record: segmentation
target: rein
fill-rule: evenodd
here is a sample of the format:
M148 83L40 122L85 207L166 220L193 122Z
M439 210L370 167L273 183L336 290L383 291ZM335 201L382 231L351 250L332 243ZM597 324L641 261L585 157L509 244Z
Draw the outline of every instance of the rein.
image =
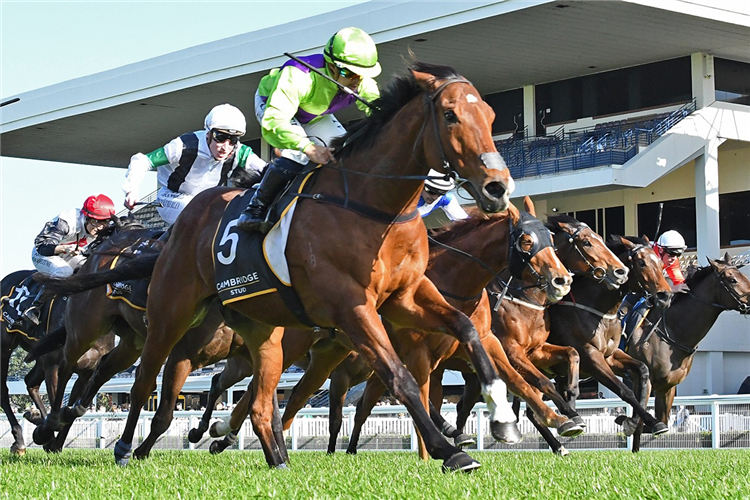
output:
M606 314L601 312L596 309L577 303L562 300L556 303L557 305L574 307L575 308L580 309L595 315L605 320L613 320L617 318L616 314Z

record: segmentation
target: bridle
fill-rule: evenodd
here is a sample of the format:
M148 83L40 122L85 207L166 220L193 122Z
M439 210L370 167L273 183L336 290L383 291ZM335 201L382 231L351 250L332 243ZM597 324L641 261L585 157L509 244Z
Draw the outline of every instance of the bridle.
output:
M583 261L588 267L586 273L598 283L608 279L607 273L605 269L601 267L593 265L586 256L584 252L580 249L578 238L581 232L590 227L582 222L572 234L560 228L568 237L567 239L570 246L567 257L575 250ZM619 286L611 280L608 282L613 285Z
M687 294L696 300L722 310L733 310L745 315L750 314L750 303L742 301L744 299L750 296L750 292L740 295L734 288L727 285L723 278L721 273L714 267L713 270L722 286L732 298L735 302L736 307L727 306L714 302L707 301L695 295L692 291L688 291Z

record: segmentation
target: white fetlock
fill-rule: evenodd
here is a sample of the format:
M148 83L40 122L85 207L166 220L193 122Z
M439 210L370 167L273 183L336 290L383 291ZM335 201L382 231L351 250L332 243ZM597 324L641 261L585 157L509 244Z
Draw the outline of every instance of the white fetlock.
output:
M490 421L496 421L502 423L512 423L516 422L516 418L511 406L507 399L507 385L500 379L498 379L487 386L483 386L482 391L485 401L488 406Z
M211 426L210 433L211 437L222 437L230 433L232 430L229 424L230 416L216 422Z

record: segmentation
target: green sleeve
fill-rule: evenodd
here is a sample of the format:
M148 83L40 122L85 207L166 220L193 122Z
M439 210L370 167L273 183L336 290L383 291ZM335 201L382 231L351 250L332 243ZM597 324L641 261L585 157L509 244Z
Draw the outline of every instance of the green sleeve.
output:
M145 155L151 164L151 170L156 170L157 167L168 164L170 163L168 159L165 151L163 147Z
M237 166L241 168L245 168L248 158L253 152L252 148L242 143L237 155L238 157L238 161Z

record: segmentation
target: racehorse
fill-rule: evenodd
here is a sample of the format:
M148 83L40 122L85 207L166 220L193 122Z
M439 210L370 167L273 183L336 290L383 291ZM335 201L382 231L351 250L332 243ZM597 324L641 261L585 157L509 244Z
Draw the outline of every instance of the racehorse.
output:
M557 428L563 435L576 435L582 429L568 418L556 415L541 399L538 395L511 367L498 341L491 332L489 304L484 288L497 273L509 265L517 278L540 290L550 301L556 301L566 294L571 280L568 272L555 256L548 230L528 213L521 214L512 205L507 214L486 218L478 217L459 222L435 238L431 247L430 258L426 275L452 304L470 317L480 333L481 340L501 375L515 393L522 395L540 416L545 424ZM424 408L429 409L430 374L442 361L452 356L467 357L453 337L431 335L405 328L395 328L390 337L402 360L418 381ZM304 386L307 377L315 381L307 383L307 390L294 391L287 405L282 420L285 428L289 428L292 419L313 391L319 387L340 359L332 358L327 366L309 367L298 386ZM359 405L348 451L356 450L359 430L375 404L386 388L378 378L371 377ZM331 404L336 406L336 413L331 415L331 433L328 451L333 453L341 423L341 405L347 387L338 393L340 400ZM345 373L357 367L347 364L341 368ZM425 450L420 446L420 457L427 458ZM527 207L532 203L526 199Z
M627 340L626 353L647 364L655 396L655 418L667 425L676 392L676 388L689 374L698 344L707 334L722 312L731 310L746 314L750 313L750 279L739 270L739 266L732 265L730 256L726 253L723 260L708 259L709 265L695 270L686 280L688 292L675 294L669 309L655 311L655 315L648 318ZM639 450L641 432L635 431L632 451Z
M19 306L28 282L37 272L33 270L15 271L3 278L0 287L0 295L3 299L3 314L0 331L0 377L2 381L2 393L0 397L0 403L9 422L14 441L11 447L11 453L20 456L24 455L26 449L22 428L11 409L7 382L10 357L18 346L28 352L42 339L47 337L58 338L64 331L64 317L67 298L56 299L43 304L40 325L10 323L4 308ZM65 384L58 386L58 371L61 351L58 349L41 357L24 378L29 395L41 415L37 417L32 413L28 413L26 417L34 423L46 416L47 412L39 393L40 383L44 381L48 396L52 400L58 393L64 393ZM71 392L72 396L79 394L101 358L114 347L114 337L110 336L102 339L74 360L73 369L79 376Z
M446 442L419 402L416 383L395 354L377 312L394 323L457 336L468 350L481 379L486 400L492 409L491 425L496 439L515 426L512 414L497 412L495 401L502 385L469 319L448 304L424 274L428 253L426 231L415 210L425 175L432 167L457 174L484 212L498 212L507 208L512 179L492 140L491 125L495 115L474 86L451 69L415 62L407 75L396 79L383 93L370 117L359 122L344 136L337 163L320 168L309 184L313 196L298 198L285 253L293 288L315 326L340 329L409 410L433 458L442 459L447 470L470 470L480 465L467 454ZM156 376L167 355L216 294L212 242L227 203L242 191L234 189L216 188L202 192L189 203L172 228L172 235L154 265L147 306L148 332L131 395L132 408L122 435L114 450L117 463L127 464L140 411L154 387ZM270 325L308 327L290 313L278 294L266 294L247 300L232 302L223 308L226 322L243 336L251 353L254 365L252 422L269 466L285 467L286 452L282 434L272 429L273 399L282 368L281 339Z
M488 287L492 299L492 330L500 340L511 364L525 380L555 403L562 414L583 425L583 421L567 403L568 393L578 394L579 355L572 347L552 345L547 342L549 331L546 296L541 290L531 287L515 285L505 275L503 280L493 280ZM552 232L557 255L565 266L575 275L584 276L598 283L603 283L610 289L617 289L627 281L628 269L606 245L602 238L587 225L567 215L554 215L549 217L546 226ZM457 431L461 433L476 401L477 396L468 380L462 401L458 404ZM567 368L563 395L557 392L556 387L543 372L560 363ZM527 410L527 416L535 426L540 427L530 406ZM565 449L560 446L553 451L565 455ZM442 397L438 397L435 402L438 407ZM513 410L518 411L519 405L515 402Z
M580 371L593 377L633 407L636 416L620 421L626 434L632 435L641 418L645 423L647 430L655 435L669 431L667 426L650 415L645 408L650 392L648 369L645 364L634 359L618 348L622 331L616 312L624 293L622 289L608 290L595 282L584 277L575 277L569 297L549 307L550 325L549 343L576 348L580 358ZM656 307L662 309L668 308L672 295L671 288L662 274L662 265L646 238L611 236L607 243L609 247L629 269L627 285L630 291L642 293L651 297ZM635 387L635 392L625 385L616 375L623 376L628 372ZM567 393L568 402L574 409L577 391ZM558 384L564 375L557 377Z

